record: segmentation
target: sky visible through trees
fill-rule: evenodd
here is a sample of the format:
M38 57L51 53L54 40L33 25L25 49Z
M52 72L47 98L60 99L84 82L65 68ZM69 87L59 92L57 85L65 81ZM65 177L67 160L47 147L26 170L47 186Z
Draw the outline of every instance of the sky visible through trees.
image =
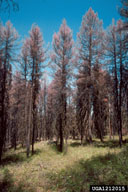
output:
M89 8L89 6L93 8L95 12L98 12L98 15L101 20L103 20L103 25L105 29L108 25L110 25L112 18L115 18L115 20L119 19L120 17L118 13L118 8L120 5L120 1L118 0L85 0L87 1L79 0L74 0L76 1L70 0L71 1L65 0L60 1L58 0L53 1L51 0L37 0L39 1L31 0L32 1L28 0L29 1L23 0L17 0L15 1L19 3L20 8L18 12L11 12L11 14L0 12L0 16L1 20L5 23L7 20L11 20L11 21L19 33L21 37L21 39L28 35L28 31L30 30L32 24L35 23L40 27L44 37L45 42L47 43L52 41L52 36L54 32L58 31L59 27L61 23L64 18L67 20L68 24L73 31L73 37L75 41L76 39L76 35L79 30L82 17Z

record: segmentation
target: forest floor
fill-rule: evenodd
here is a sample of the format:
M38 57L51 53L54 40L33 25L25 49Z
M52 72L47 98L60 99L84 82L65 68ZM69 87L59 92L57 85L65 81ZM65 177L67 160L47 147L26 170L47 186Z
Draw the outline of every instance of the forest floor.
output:
M106 138L104 143L102 143L98 140L94 140L92 144L86 144L82 146L80 145L80 141L76 141L68 140L68 148L63 153L59 153L56 149L55 144L49 144L43 141L35 144L35 154L27 159L25 150L19 146L17 150L12 149L5 153L2 164L0 167L0 192L88 192L90 184L98 184L96 185L109 184L128 185L128 144L124 145L121 150L118 146L118 140L116 139L111 141Z

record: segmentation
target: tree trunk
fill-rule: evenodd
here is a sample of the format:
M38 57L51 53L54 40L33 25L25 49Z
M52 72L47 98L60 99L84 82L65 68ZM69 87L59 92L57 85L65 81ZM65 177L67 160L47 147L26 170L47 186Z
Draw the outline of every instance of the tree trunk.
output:
M62 120L62 118L60 114L59 124L60 138L60 152L63 152L63 143L64 145L63 133Z
M31 120L31 112L32 98L32 92L31 94L32 91L30 86L30 98L28 108L29 106L29 112L28 116L29 114L28 119L29 117L28 121L28 125L26 125L27 127L27 143L26 141L27 145L27 157L29 157L30 149L30 134Z
M32 156L34 153L34 147L35 137L36 123L36 102L35 104L36 100L36 93L34 89L33 94L33 124L32 137Z

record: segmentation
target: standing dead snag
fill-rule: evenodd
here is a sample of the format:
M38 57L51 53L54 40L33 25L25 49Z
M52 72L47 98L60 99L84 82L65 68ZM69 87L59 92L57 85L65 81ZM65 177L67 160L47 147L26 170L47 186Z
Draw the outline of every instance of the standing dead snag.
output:
M77 104L77 116L78 128L80 129L81 139L81 143L83 142L83 138L85 137L87 141L91 142L92 138L91 129L91 123L93 107L92 96L93 98L93 67L96 65L101 65L101 63L103 51L104 33L102 25L102 21L99 20L97 13L96 13L90 8L86 14L83 17L81 25L80 31L78 34L78 45L77 50L78 48L78 60L79 72L77 80L78 95Z
M0 77L0 161L2 155L3 147L5 140L8 122L9 117L8 112L9 114L9 90L11 86L11 78L12 62L14 59L15 58L14 54L14 49L16 45L16 41L18 37L16 30L15 30L10 22L7 22L5 27L3 26L0 27L0 74L1 72Z
M57 34L55 33L53 37L53 53L51 57L51 58L55 65L54 65L56 68L56 72L59 72L59 76L58 80L60 81L60 87L58 87L59 91L59 104L60 108L59 113L57 118L59 129L58 129L59 131L60 149L61 153L63 151L64 139L64 131L66 126L66 122L67 104L67 90L68 80L70 77L70 72L72 67L71 63L72 55L73 55L72 48L73 45L72 34L71 30L67 25L65 20L63 20L63 22L58 33Z
M124 41L126 33L123 30L122 32L123 24L121 20L119 20L115 26L114 21L113 19L113 22L111 26L109 28L107 32L107 53L109 57L110 63L110 68L112 73L113 83L113 95L114 101L113 99L114 107L114 121L113 119L115 130L117 130L119 135L119 141L120 147L122 144L122 132L123 118L123 114L122 112L124 108L125 104L123 104L124 100L122 96L126 94L125 89L124 77L125 75L125 68L127 60L126 54L127 56L127 50L125 45L125 41Z
M35 137L35 133L37 126L37 97L39 92L40 86L39 81L42 75L42 69L43 65L42 65L45 60L45 54L43 48L43 42L42 35L38 26L34 25L33 24L31 31L30 30L29 46L29 50L30 74L32 90L32 119L33 123L32 136L32 155L34 152L34 147Z

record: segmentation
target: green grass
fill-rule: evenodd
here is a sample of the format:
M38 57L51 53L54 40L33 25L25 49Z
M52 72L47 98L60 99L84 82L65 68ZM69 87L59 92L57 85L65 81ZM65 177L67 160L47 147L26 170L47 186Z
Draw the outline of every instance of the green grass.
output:
M113 141L106 138L104 143L101 143L97 138L93 143L89 145L85 143L85 145L81 146L79 141L68 141L68 150L65 150L64 153L59 153L56 149L55 144L49 145L45 142L35 143L35 154L27 159L26 156L25 150L19 147L16 151L12 150L12 149L5 153L2 164L0 167L0 192L88 192L90 184L123 184L128 185L128 146L124 145L121 150L118 146L118 142L117 138Z

